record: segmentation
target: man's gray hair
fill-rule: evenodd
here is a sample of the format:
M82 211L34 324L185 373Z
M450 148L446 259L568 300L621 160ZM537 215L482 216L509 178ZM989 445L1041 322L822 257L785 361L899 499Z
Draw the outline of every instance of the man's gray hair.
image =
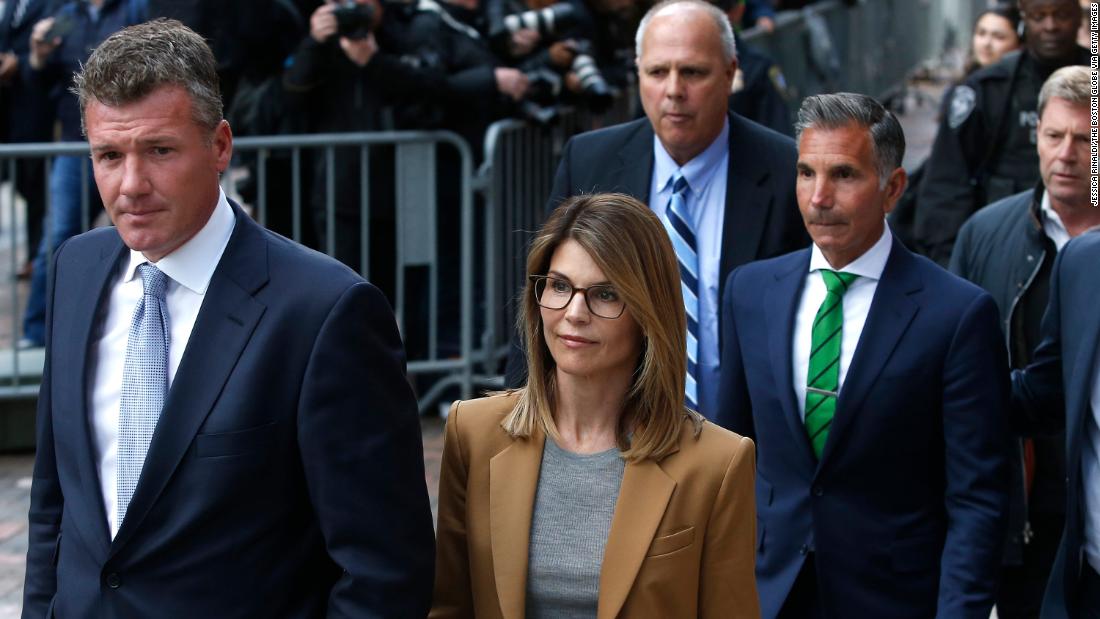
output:
M174 85L184 88L190 94L193 120L201 126L213 131L224 117L215 59L210 48L202 37L177 20L162 18L125 28L111 35L96 48L74 78L72 92L78 96L83 130L87 104L93 99L105 105L115 107L139 101L160 87Z
M667 7L678 4L684 4L696 6L712 18L719 33L724 61L727 65L736 60L737 54L734 34L727 15L718 8L703 0L663 0L649 9L642 18L635 35L635 48L636 58L641 59L644 33L653 17Z
M1080 65L1073 65L1060 68L1050 75L1040 90L1037 110L1040 119L1049 100L1053 98L1061 99L1076 106L1090 106L1090 71L1088 67Z
M796 139L800 140L803 132L808 128L837 129L854 124L869 130L881 188L884 187L892 172L902 165L905 149L904 133L896 117L872 97L854 93L837 93L810 96L805 99L800 108L796 125Z

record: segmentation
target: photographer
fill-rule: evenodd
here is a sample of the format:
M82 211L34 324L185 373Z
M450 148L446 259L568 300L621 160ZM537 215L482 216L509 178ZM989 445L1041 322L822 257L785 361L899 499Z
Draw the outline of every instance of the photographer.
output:
M606 61L607 52L596 43L604 33L589 7L579 0L567 0L551 3L540 0L488 0L485 7L490 42L499 55L527 74L532 81L531 90L523 107L527 117L538 122L549 122L556 117L556 105L561 102L579 101L594 111L603 112L613 101L613 92L603 75L600 64ZM609 13L617 13L623 3L612 1L593 4Z
M68 90L73 76L92 49L114 32L126 26L143 22L147 17L146 0L71 0L60 6L55 15L37 22L32 30L28 62L30 83L37 88L60 123L60 137L62 141L83 141L77 97ZM85 192L91 202L90 213L96 213L97 196L87 155L56 157L50 170L49 185L50 204L44 224L44 234L34 259L30 293L24 315L23 336L19 343L20 348L42 347L44 342L47 271L48 258L61 243L82 230L81 200Z
M310 17L310 32L290 59L284 74L284 88L306 108L309 132L354 132L402 129L453 129L465 137L478 150L486 126L507 108L507 102L524 96L527 80L518 70L500 67L479 34L431 0L410 3L357 0L353 2L329 2L317 8ZM394 301L394 200L392 147L370 147L370 260L372 280ZM335 217L332 244L337 258L356 269L361 270L359 147L336 148L333 167ZM322 250L329 247L326 233L328 196L325 160L317 150L310 204Z
M49 109L45 95L32 83L29 61L31 31L36 22L54 13L53 0L9 0L9 8L0 12L0 143L46 142L50 140L54 118ZM26 221L27 247L36 248L41 241L42 221L45 205L45 165L43 160L34 158L16 160L14 178L5 179L9 171L6 164L0 171L0 179L13 181L16 191L24 198L27 210ZM33 257L33 250L18 274L21 279L29 276Z
M309 32L288 60L283 75L283 86L290 99L305 111L305 131L316 133L379 131L393 128L383 123L383 83L387 88L404 78L397 70L387 70L383 57L375 60L379 48L372 30L341 32L337 14L347 14L361 6L375 9L364 0L344 5L330 0L315 9L309 19ZM331 198L334 204L334 236L330 239L326 233L328 220L325 158L320 150L307 152L313 159L313 177L308 202L320 248L331 253L338 259L357 271L362 272L360 246L360 147L336 148L333 172L335 193ZM381 207L391 204L382 191L392 194L392 178L384 178L377 165L384 157L373 157L379 150L371 147L371 225L373 230L392 229L393 213L383 213ZM372 269L372 280L392 299L392 270ZM392 233L377 236L378 243L371 243L372 254L392 255Z

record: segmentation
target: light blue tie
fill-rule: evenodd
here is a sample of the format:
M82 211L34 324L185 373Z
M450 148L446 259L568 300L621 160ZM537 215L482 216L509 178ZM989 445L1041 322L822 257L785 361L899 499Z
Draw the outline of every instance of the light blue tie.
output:
M685 397L687 405L693 409L698 409L698 391L697 387L699 340L699 264L694 226L687 207L686 198L690 188L685 177L678 175L673 178L673 190L666 212L665 225L674 247L678 259L683 297L687 316L687 348L688 368L685 387Z
M167 353L170 339L165 294L169 277L152 264L145 263L137 267L143 283L144 295L135 308L127 342L120 402L117 481L117 523L121 526L140 476L153 433L160 415L168 388Z

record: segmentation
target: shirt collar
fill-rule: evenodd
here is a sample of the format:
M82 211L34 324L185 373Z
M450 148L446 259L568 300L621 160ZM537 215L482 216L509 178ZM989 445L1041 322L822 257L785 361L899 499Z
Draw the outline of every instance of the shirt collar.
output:
M217 205L207 222L200 231L178 248L154 264L172 280L200 295L205 293L214 272L235 227L235 216L224 193L219 188L219 197ZM141 252L131 249L129 261L123 275L123 281L128 282L136 276L136 268L144 263L149 262Z
M881 277L890 253L892 245L892 235L888 225L884 225L884 229L881 237L873 246L855 260L839 270L843 272L850 273L868 279L878 281ZM815 242L812 249L809 271L813 272L819 270L834 270Z
M1068 236L1068 232L1058 213L1053 208L1050 201L1049 192L1044 191L1041 200L1040 211L1045 223L1053 226L1058 231Z
M665 149L658 136L654 134L655 177L658 183L658 191L663 191L670 186L677 174L682 174L687 180L689 186L696 195L708 184L720 164L728 153L728 143L729 125L727 116L724 121L722 130L712 143L702 152L681 167L673 159Z

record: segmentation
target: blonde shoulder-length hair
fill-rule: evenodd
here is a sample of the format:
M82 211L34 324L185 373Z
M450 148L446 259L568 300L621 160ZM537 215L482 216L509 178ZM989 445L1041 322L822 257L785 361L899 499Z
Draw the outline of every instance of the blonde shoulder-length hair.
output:
M650 209L629 195L611 193L575 196L562 203L540 229L528 253L527 274L546 275L555 250L567 239L575 240L588 253L620 295L643 335L642 347L617 432L618 445L624 458L633 462L648 458L658 460L677 450L683 420L688 417L698 435L704 422L702 416L684 406L686 359L686 320L676 255L662 223ZM526 387L516 390L517 403L501 425L513 438L530 437L537 426L554 439L559 438L552 416L555 405L555 363L544 339L540 310L534 295L533 282L527 278L517 322L526 344L528 380Z

